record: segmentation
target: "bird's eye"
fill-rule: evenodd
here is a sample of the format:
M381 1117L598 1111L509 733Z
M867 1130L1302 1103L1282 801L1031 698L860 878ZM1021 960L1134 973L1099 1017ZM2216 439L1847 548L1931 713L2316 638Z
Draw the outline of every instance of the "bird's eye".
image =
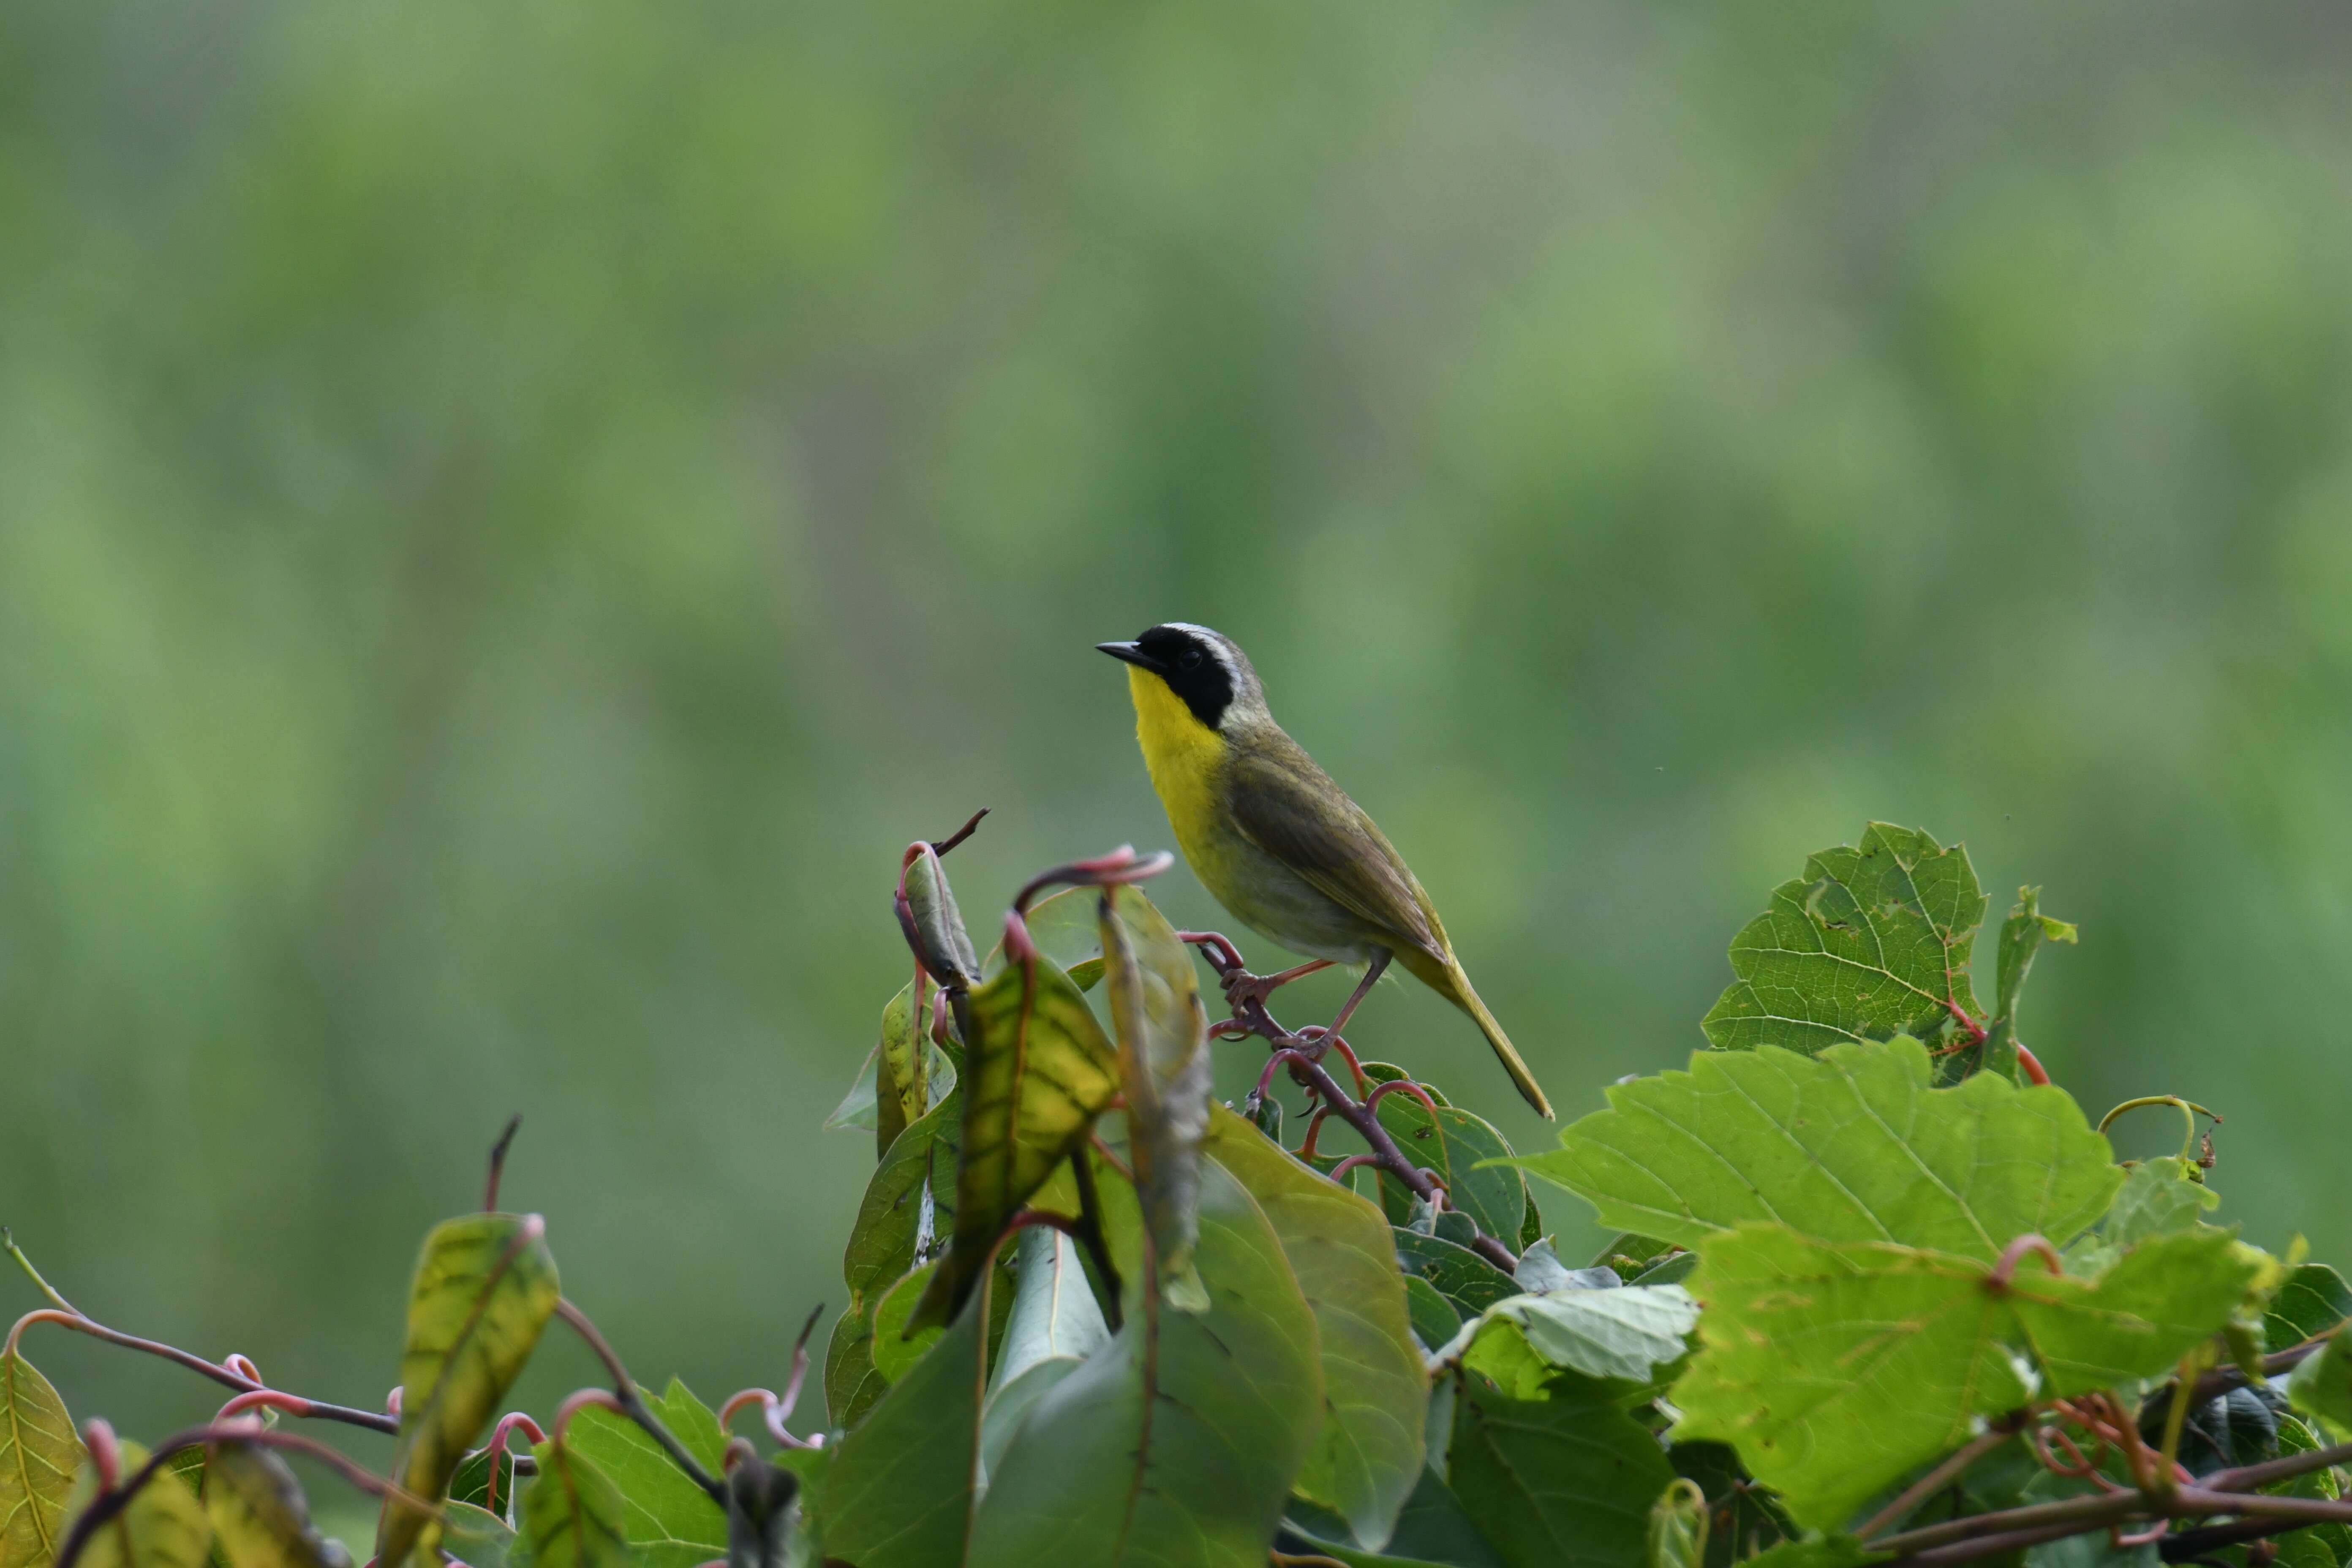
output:
M1199 648L1189 648L1177 658L1179 667L1187 670L1200 668L1204 656Z

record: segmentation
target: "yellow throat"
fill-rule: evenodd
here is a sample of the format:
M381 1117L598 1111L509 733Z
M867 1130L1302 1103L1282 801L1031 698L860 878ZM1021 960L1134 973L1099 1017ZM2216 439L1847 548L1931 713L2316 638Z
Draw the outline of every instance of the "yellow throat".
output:
M1221 857L1215 830L1220 814L1215 784L1227 752L1226 742L1217 731L1202 723L1159 676L1130 665L1128 671L1131 697L1138 715L1138 737L1150 776L1187 860L1205 880L1215 876Z

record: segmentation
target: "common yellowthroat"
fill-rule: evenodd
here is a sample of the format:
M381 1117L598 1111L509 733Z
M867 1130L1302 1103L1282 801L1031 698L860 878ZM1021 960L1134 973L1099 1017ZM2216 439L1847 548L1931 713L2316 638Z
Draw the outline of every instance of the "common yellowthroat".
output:
M1259 679L1240 647L1225 636L1197 625L1172 623L1150 627L1133 641L1097 644L1099 650L1126 662L1144 759L1182 853L1201 881L1225 909L1257 932L1315 961L1267 979L1275 984L1335 963L1367 965L1365 976L1326 1034L1337 1035L1391 958L1475 1020L1524 1098L1543 1116L1552 1116L1546 1096L1464 973L1427 894L1375 824L1272 719Z

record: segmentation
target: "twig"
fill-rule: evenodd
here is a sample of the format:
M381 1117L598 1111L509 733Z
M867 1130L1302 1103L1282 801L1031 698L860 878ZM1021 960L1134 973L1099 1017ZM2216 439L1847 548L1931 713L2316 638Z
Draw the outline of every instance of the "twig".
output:
M933 854L942 857L971 837L983 818L989 814L992 808L982 807L977 811L958 829L945 839L929 841Z
M328 1465L354 1485L377 1496L393 1499L436 1520L442 1518L440 1509L365 1469L332 1447L302 1436L267 1429L255 1421L208 1425L178 1432L158 1443L147 1462L119 1487L103 1489L80 1514L57 1553L54 1568L72 1568L95 1532L121 1513L141 1489L164 1468L174 1455L186 1448L221 1443L241 1442L299 1452ZM98 1436L104 1424L92 1422L91 1437Z
M47 1282L34 1266L28 1257L14 1240L12 1231L7 1227L0 1226L0 1243L46 1297L58 1308L79 1317L80 1312Z
M2010 1440L2030 1417L2022 1411L2003 1418L1936 1467L1855 1531L1856 1537L1864 1539L1902 1520L1927 1498L1942 1489L1982 1456Z
M504 1163L510 1146L519 1131L522 1120L521 1113L512 1114L490 1151L483 1212L496 1212Z
M23 1331L37 1322L53 1322L124 1348L136 1350L168 1360L206 1376L239 1394L269 1392L261 1382L175 1347L115 1331L78 1311L69 1310L38 1309L21 1317L10 1330L4 1348L13 1353ZM332 1420L396 1436L400 1426L396 1416L343 1406L285 1394L279 1407L301 1416Z
M2212 1472L2199 1483L2207 1489L2216 1491L2252 1490L2316 1469L2352 1462L2352 1442L2330 1447L2304 1452L2260 1464Z
M723 1484L710 1476L667 1427L646 1408L631 1376L613 1348L584 1313L567 1299L559 1298L554 1310L584 1340L615 1381L614 1394L620 1408L656 1440L685 1475L723 1510L727 1505Z
M1249 997L1224 1026L1267 1039L1275 1048L1263 1084L1270 1084L1273 1068L1286 1064L1295 1081L1319 1098L1323 1106L1349 1124L1371 1149L1374 1163L1414 1195L1436 1207L1441 1185L1405 1154L1366 1101L1351 1099L1319 1062L1300 1047L1301 1037L1282 1028L1260 998ZM1198 947L1223 982L1247 973L1240 954L1230 940L1216 932L1179 931L1179 939ZM1481 1230L1472 1248L1507 1273L1515 1272L1518 1259L1507 1246ZM1342 1044L1335 1036L1328 1043Z

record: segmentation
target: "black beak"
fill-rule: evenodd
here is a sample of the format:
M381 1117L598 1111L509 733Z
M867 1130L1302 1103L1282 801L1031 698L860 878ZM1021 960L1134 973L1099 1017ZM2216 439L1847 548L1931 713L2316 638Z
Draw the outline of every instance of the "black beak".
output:
M1165 668L1161 662L1144 653L1136 642L1107 642L1097 646L1097 650L1114 658L1153 672L1165 674Z

